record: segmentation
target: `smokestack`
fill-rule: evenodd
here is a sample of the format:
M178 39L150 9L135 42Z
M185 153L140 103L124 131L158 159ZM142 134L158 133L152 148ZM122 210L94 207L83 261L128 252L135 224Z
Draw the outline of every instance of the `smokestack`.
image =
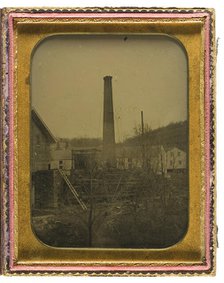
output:
M113 104L112 89L112 76L105 76L104 79L104 106L103 127L103 154L104 160L108 165L113 166L115 165L115 141L114 120Z

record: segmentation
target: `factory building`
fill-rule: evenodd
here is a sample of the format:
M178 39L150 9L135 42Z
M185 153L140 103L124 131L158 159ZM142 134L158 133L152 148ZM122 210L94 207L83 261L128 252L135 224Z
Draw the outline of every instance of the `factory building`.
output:
M70 199L74 198L85 209L85 205L79 197L80 193L76 191L77 179L84 177L88 180L88 173L92 170L104 170L105 176L110 175L111 180L118 182L120 177L121 172L125 170L127 174L131 175L132 170L144 170L154 174L167 176L167 173L182 172L186 169L186 153L178 148L171 148L165 151L163 145L149 145L144 138L139 144L129 145L124 143L120 144L115 144L115 132L113 103L112 84L112 76L105 76L104 81L103 124L102 143L95 147L85 146L71 146L68 140L56 139L36 111L32 110L31 114L32 118L31 150L32 154L31 158L32 166L32 207L56 207L62 203L63 199ZM142 114L142 137L144 137L143 111ZM62 198L59 196L63 194Z

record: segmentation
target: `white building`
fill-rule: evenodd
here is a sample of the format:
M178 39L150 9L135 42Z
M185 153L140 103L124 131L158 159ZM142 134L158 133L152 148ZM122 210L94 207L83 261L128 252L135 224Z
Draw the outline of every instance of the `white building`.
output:
M50 168L48 169L61 169L66 171L71 170L72 166L72 156L71 149L67 148L52 148L50 152L51 157Z
M122 169L136 169L145 167L152 171L153 173L158 174L166 174L166 153L163 146L162 145L154 146L144 145L144 147L142 146L136 145L132 146L128 145L130 146L122 146L115 148L118 150L116 151L117 157L117 168Z
M178 172L184 172L186 169L187 162L186 158L187 158L186 152L176 147L173 148L166 151L166 163L167 173Z

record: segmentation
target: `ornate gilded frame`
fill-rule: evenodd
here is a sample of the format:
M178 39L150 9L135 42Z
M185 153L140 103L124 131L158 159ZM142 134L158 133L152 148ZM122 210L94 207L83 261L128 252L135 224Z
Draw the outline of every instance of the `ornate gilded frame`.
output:
M2 141L1 151L2 179L1 183L2 187L1 195L2 201L2 272L9 274L54 274L115 276L190 275L214 275L215 269L216 228L215 223L215 84L215 64L216 56L214 26L214 13L213 9L143 8L89 8L83 9L65 8L41 9L11 8L2 10L1 14L2 26L2 42L1 46L2 60L2 106L1 111ZM189 164L190 171L189 182L190 197L189 208L189 227L186 235L183 240L173 246L163 249L72 249L52 248L40 243L33 234L30 223L30 194L29 190L30 174L30 163L29 118L30 112L29 89L30 55L38 41L51 34L68 33L92 34L105 32L109 34L114 33L164 33L175 37L182 42L188 54L189 68Z

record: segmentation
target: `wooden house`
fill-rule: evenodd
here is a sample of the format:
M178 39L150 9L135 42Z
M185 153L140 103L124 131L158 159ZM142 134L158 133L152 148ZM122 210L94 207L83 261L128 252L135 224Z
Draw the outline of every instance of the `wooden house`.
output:
M31 114L31 164L32 172L34 172L42 170L46 170L50 169L51 158L50 149L51 144L52 144L56 143L56 139L35 109L32 109Z

